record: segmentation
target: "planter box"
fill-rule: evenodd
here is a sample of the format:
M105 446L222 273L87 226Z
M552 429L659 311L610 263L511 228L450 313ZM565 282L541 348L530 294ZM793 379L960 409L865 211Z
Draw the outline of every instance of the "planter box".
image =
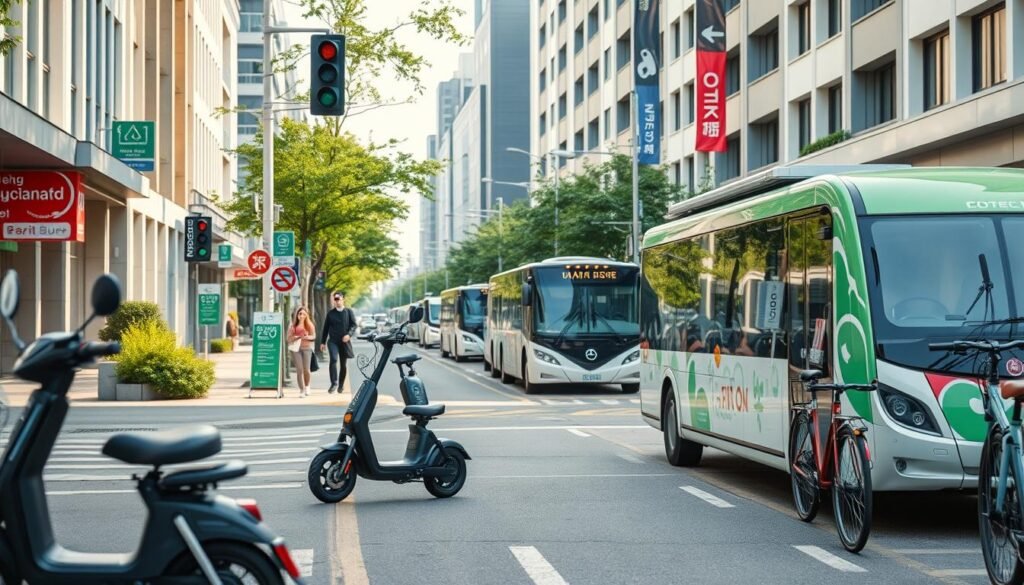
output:
M112 401L117 400L116 388L117 384L116 369L116 362L110 361L98 362L98 399L101 401Z
M116 400L121 401L139 401L158 400L162 398L155 392L149 384L128 384L118 383L116 386Z

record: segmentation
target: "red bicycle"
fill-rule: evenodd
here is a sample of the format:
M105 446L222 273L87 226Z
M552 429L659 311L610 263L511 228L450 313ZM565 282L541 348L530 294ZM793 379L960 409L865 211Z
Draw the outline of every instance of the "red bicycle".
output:
M870 471L870 456L865 434L867 430L861 418L842 415L841 398L844 391L875 391L877 385L817 383L824 373L817 370L807 370L800 373L800 378L811 395L810 403L794 406L790 432L789 456L791 480L796 509L801 520L811 522L819 510L822 490L831 490L836 524L842 544L847 550L856 553L863 549L870 533L872 509L872 493ZM825 445L822 450L817 413L817 394L821 391L833 391L832 416Z

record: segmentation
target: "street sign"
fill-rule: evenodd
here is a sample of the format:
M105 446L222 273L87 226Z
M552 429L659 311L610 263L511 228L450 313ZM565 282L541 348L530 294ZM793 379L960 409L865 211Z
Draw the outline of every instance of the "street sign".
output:
M82 187L82 177L78 172L52 171L15 171L0 173L0 240L19 241L73 241L84 242L85 228L85 206Z
M229 244L220 244L218 247L218 267L223 268L230 268L232 265L232 246Z
M155 150L155 121L113 121L111 131L111 151L114 157L119 159L134 170L146 172L154 170Z
M286 293L296 286L297 280L296 272L290 267L283 266L275 268L271 276L271 284L273 288L279 292Z
M292 267L296 265L297 261L297 256L273 256L272 266L277 267L281 266Z
M270 270L271 264L271 256L264 250L255 250L250 253L247 259L247 264L250 270L257 275L264 275Z
M221 287L217 284L198 284L198 311L199 325L203 326L212 325L216 325L219 323L221 314Z
M275 231L273 241L273 256L295 256L295 239L294 232L290 231Z
M280 397L280 383L282 330L282 314L276 313L255 312L253 316L253 344L250 377L250 397L252 389L272 389L277 391Z

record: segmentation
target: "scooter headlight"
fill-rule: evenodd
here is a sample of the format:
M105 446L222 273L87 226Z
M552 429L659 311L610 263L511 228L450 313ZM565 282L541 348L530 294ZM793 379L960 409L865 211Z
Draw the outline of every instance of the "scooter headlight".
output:
M625 365L637 361L640 357L640 351L636 350L628 355L623 361L621 365Z
M535 356L542 361L554 365L560 365L560 362L553 356L547 353L540 350L535 350Z

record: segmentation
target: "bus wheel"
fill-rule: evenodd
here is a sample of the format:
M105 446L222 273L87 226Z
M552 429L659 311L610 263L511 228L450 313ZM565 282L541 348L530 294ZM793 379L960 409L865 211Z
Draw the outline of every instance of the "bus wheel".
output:
M623 393L631 394L639 392L640 387L639 383L628 383L626 384L622 384L621 386Z
M486 357L484 358L483 359L483 368L485 372L492 372L492 368L491 363L487 361Z
M494 362L489 364L490 368L490 374L491 378L499 378L500 374L500 362ZM496 355L493 346L491 352L492 359Z
M663 411L662 422L665 449L667 460L674 466L690 467L699 465L702 455L703 445L684 439L679 435L676 405L674 396L670 394L666 400Z
M450 353L446 350L444 348L443 338L442 341L439 345L440 351L442 358L446 358L450 356Z
M499 362L500 378L502 383L511 384L515 381L514 377L506 373L504 366L503 354L501 354Z
M457 346L456 346L452 354L454 358L455 361L460 363L466 361L465 357L458 354L457 351Z
M524 355L522 362L522 383L525 394L536 394L539 390L538 385L530 382L527 366L527 361Z

